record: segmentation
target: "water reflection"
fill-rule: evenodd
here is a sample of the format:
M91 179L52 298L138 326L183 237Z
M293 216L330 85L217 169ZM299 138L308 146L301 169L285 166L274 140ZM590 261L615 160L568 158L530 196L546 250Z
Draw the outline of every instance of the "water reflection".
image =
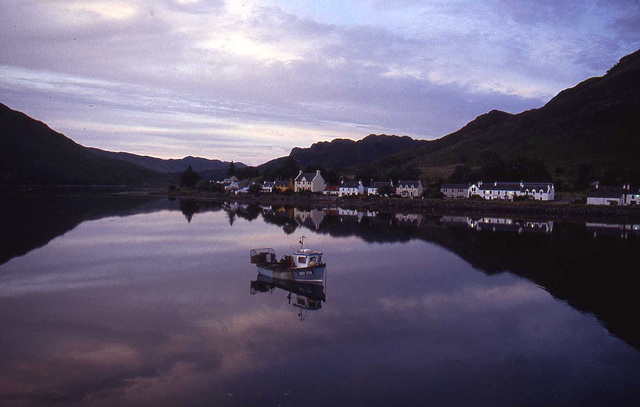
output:
M322 303L326 301L324 284L303 283L287 280L275 279L258 274L255 281L250 281L250 294L254 295L257 293L268 293L273 294L274 290L279 289L288 293L286 297L288 304L300 309L298 316L300 320L304 320L304 311L316 311L322 308Z
M640 237L640 224L618 224L596 223L586 223L587 230L592 233L593 238L608 236L618 237L623 239L627 239L631 237Z
M269 207L261 210L265 222L280 225L287 235L297 228L303 228L334 237L356 236L369 243L405 242L416 239L435 243L457 254L478 269L490 274L509 272L526 278L543 287L557 298L566 301L580 311L595 314L610 331L640 349L640 334L633 328L635 315L632 310L640 308L639 288L634 274L629 272L630 265L637 264L637 254L640 250L639 225L584 224L490 217L441 216L433 217L410 213L389 213L341 208L307 209Z
M459 227L473 229L479 232L483 231L500 232L512 232L520 234L525 233L542 233L549 234L553 232L553 221L522 221L506 218L484 217L476 219L462 216L444 216L440 218L440 223L446 227Z
M31 214L43 224L55 224L25 241L34 245L24 252L4 252L8 259L0 267L0 325L5 327L0 336L0 405L130 406L135 405L352 405L356 406L433 405L632 405L639 399L640 357L637 332L638 286L628 265L638 257L638 239L633 234L593 235L589 225L561 223L532 225L523 220L448 219L421 215L369 212L338 208L297 209L199 203L182 205L178 201L142 202L113 207L90 201L71 204L64 214L48 208L45 214ZM247 267L247 250L270 241L280 253L292 240L282 235L301 228L324 253L331 265L331 300L326 303L325 292L263 279ZM301 325L291 311L305 310L306 321Z

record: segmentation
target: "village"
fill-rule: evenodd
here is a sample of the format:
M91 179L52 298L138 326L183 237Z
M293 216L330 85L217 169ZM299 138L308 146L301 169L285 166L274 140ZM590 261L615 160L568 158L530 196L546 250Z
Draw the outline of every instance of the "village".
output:
M360 197L375 196L379 197L424 198L428 191L420 180L376 181L372 180L367 186L361 180L355 181L343 180L338 184L330 184L325 181L320 171L304 173L301 169L295 178L287 180L265 180L261 184L247 179L241 180L234 176L218 182L225 191L236 195L250 192L271 193L309 193L340 197ZM473 199L511 201L556 201L556 191L553 182L505 182L501 181L487 182L479 181L475 183L457 184L445 183L440 186L438 194L429 194L429 197L437 197L447 199ZM585 204L590 205L604 205L615 206L638 205L640 201L640 189L627 184L620 186L605 186L594 183L592 190L587 194Z

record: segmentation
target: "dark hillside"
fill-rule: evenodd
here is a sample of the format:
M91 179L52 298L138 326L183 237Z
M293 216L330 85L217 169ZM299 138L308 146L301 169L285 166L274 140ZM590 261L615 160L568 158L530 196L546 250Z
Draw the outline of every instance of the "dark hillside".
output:
M128 162L156 172L167 173L175 173L184 171L187 167L191 166L193 170L197 172L213 170L228 170L230 163L218 160L213 160L200 157L187 156L181 159L164 159L148 156L144 156L123 152L115 152L107 151L95 148L89 148L90 151L97 155L104 157ZM237 162L233 164L238 169L246 167L244 163Z
M0 184L10 185L23 184L62 184L85 185L93 184L116 185L145 185L166 184L171 182L169 177L129 163L97 156L84 147L76 143L62 134L54 131L45 124L0 104Z
M288 157L293 158L301 167L316 166L321 166L327 169L338 169L362 166L371 162L401 151L415 148L427 142L413 139L407 136L377 135L372 134L358 141L347 139L335 139L330 142L320 142L312 144L309 148L294 148ZM258 169L265 170L282 164L286 157L281 157L261 165Z
M572 174L581 163L589 163L597 174L607 173L616 175L621 179L637 179L640 174L640 163L637 159L640 153L640 51L625 57L604 76L587 80L570 89L561 92L543 107L513 115L503 112L493 111L480 116L458 131L414 149L399 153L379 161L377 165L388 166L410 161L429 174L433 169L444 168L450 171L458 164L466 163L475 166L482 165L482 154L488 151L493 152L506 159L513 159L519 156L543 160L550 171L561 168Z

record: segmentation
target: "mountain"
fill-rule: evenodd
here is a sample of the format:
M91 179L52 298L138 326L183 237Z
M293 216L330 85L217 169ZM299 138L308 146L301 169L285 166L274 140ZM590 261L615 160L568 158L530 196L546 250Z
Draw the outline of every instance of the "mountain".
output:
M456 132L378 161L375 165L385 167L406 163L412 163L421 169L423 175L445 178L457 165L465 163L473 167L482 165L485 152L497 153L502 159L513 159L519 156L543 160L549 170L574 176L578 167L586 163L591 166L593 174L615 173L622 179L636 178L640 176L640 114L640 50L623 58L602 77L591 78L570 89L564 90L542 107L517 114L493 111L480 116Z
M177 181L172 177L152 171L130 163L99 156L83 146L50 128L45 124L0 103L0 184L18 185L16 184L77 185L99 184L108 185L166 185Z
M347 139L335 139L330 142L320 142L312 144L309 148L293 148L288 157L282 157L265 163L258 167L262 172L262 170L279 166L288 158L294 159L301 167L312 166L321 166L327 169L338 169L361 166L401 151L415 148L424 144L424 141L416 140L406 136L384 135L370 135L358 141Z
M214 170L228 170L231 163L218 160L212 160L199 157L188 156L181 159L162 159L148 156L144 156L123 152L112 152L94 148L89 148L90 151L99 156L128 162L156 172L165 173L175 173L184 171L190 165L194 171L199 172ZM247 166L239 162L234 164L237 169Z

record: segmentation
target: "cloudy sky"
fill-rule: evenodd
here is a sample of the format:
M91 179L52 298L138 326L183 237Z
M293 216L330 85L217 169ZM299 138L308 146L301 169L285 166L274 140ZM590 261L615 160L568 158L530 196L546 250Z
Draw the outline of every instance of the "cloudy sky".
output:
M253 165L288 154L291 148L340 137L359 139L371 133L404 135L431 140L456 130L479 115L495 108L514 113L541 106L558 92L592 76L601 76L623 56L640 48L640 3L636 0L542 0L527 2L511 0L470 1L370 0L357 1L328 0L0 0L0 102L40 120L85 146L170 158L190 155L238 161Z

